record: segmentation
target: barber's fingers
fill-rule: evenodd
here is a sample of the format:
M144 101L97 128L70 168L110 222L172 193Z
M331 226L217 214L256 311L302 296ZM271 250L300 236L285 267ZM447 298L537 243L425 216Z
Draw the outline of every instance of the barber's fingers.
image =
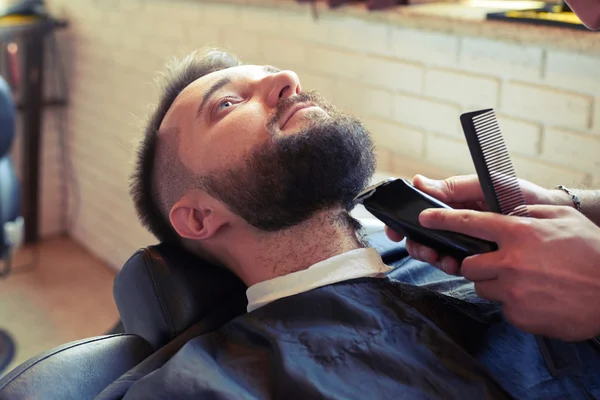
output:
M433 208L425 210L420 214L419 219L420 224L426 228L456 232L482 239L499 243L511 237L511 228L515 223L513 219L518 217L510 217L494 213L469 210L453 210Z
M500 253L501 250L488 253L485 253L469 257L463 261L460 273L465 278L470 281L477 282L493 280L497 279L501 271L502 265L502 259Z
M404 238L405 237L401 234L395 231L387 226L385 226L385 232L388 237L391 241L398 242L402 241Z
M423 261L437 268L450 275L458 275L459 273L460 264L457 260L450 256L440 254L433 249L408 239L406 242L406 247L411 257L417 260Z
M448 204L463 203L469 203L473 202L484 201L484 195L477 175L454 176L443 180L432 180L420 175L416 175L413 179L413 183L415 187L427 193L441 201Z
M570 213L575 211L575 209L571 207L566 206L548 205L528 205L527 209L531 217L539 219L550 219L562 217L566 216Z
M439 257L438 253L434 250L426 246L412 240L407 239L406 244L406 248L410 256L418 260L426 262L432 264L438 262Z
M474 285L475 291L478 296L487 300L492 301L502 302L505 298L506 292L502 285L500 284L499 280L486 280L488 281L476 282Z

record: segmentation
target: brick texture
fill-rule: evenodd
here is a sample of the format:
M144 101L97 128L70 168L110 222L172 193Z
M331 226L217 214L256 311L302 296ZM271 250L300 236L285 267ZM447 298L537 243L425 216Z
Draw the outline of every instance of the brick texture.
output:
M281 34L303 40L309 43L329 44L331 40L332 22L336 21L334 18L321 16L318 20L313 19L310 13L298 13L281 11L278 16L280 20ZM235 8L232 6L224 6L228 8Z
M387 118L391 117L393 110L393 98L392 94L380 89L376 89L353 83L346 81L338 81L336 87L335 95L333 99L336 105L346 111L354 114L360 117L367 117L372 116Z
M451 135L459 135L459 108L454 105L417 97L402 95L396 95L394 100L394 118L399 122L405 124L424 128L431 131L439 133L445 133Z
M338 51L333 51L327 48L313 47L308 53L308 61L313 69L326 74L357 80L362 80L364 74L366 61L364 57L358 54Z
M392 153L389 149L381 147L377 147L376 150L376 158L377 162L376 167L378 171L383 171L387 172L392 171L392 165L393 161L392 157Z
M600 175L600 138L589 135L585 135L575 132L552 128L548 128L544 133L544 137L542 153L542 158L549 161L571 168L589 172L595 175Z
M424 75L425 69L420 64L394 61L386 59L372 57L364 60L364 69L361 81L365 83L381 87L388 90L415 93L421 93L423 89Z
M341 48L345 48L349 50L366 53L383 54L387 55L390 51L390 27L386 24L376 24L356 18L338 18L330 20L331 38L330 43Z
M515 77L521 79L531 79L536 80L540 78L542 73L543 59L543 49L530 46L510 44L492 40L479 38L466 37L462 39L459 60L460 68L466 70L495 76L510 77Z
M205 46L220 47L238 54L247 63L267 63L297 71L305 89L317 89L336 105L361 117L374 136L379 160L378 169L409 177L419 172L437 178L475 171L458 119L461 112L487 107L497 108L501 126L519 176L545 186L600 184L600 172L596 161L600 136L599 63L597 58L544 50L538 47L385 25L344 16L344 11L312 18L308 8L277 10L240 4L231 6L217 1L133 0L122 1L68 0L47 0L47 4L56 14L69 18L70 26L59 41L68 69L71 102L65 114L67 147L62 146L63 138L55 119L57 111L47 110L44 124L42 198L42 231L46 236L64 231L62 214L63 188L67 184L72 195L69 203L74 224L68 228L71 235L117 269L136 249L156 242L139 224L128 194L128 176L131 171L132 143L139 135L159 92L153 82L167 60ZM63 153L69 156L78 185L72 185L62 161ZM15 155L18 160L18 137Z
M505 113L513 115L529 120L558 124L562 126L583 129L589 129L590 123L591 97L550 88L511 82L504 86L503 90L502 109Z
M288 68L293 65L301 66L306 64L307 56L307 51L304 43L296 40L292 40L285 38L272 38L267 41L262 38L259 43L261 44L260 49L265 62L270 64L277 65L281 68Z
M600 56L592 56L568 52L558 51L549 51L547 55L545 75L545 83L549 85L564 88L568 90L575 91L592 95L597 95L600 91Z
M391 151L400 156L421 157L424 151L424 132L405 126L396 123L373 119L365 119L364 122L366 128L371 132L374 139L378 146Z
M440 167L450 176L457 174L470 174L475 173L475 168L467 145L465 140L450 138L437 135L430 135L427 137L426 152L426 160L430 163Z
M588 175L584 172L573 169L565 168L549 162L545 162L538 159L530 158L518 155L512 155L512 161L516 174L521 178L529 180L543 187L552 188L560 184L573 187L585 187L588 180Z
M538 155L540 151L541 129L539 124L528 122L503 115L498 115L498 122L509 153L511 154L515 153L530 156L534 156Z
M401 28L393 28L391 32L392 48L392 54L401 59L406 59L421 62L427 65L457 66L458 54L459 38L454 36L436 32L431 32Z
M600 135L600 97L596 97L594 101L593 118L592 124L593 128L592 127L592 132L598 135Z
M500 83L497 79L465 73L459 73L451 71L435 69L427 70L425 82L425 94L431 97L452 102L456 102L466 107L470 107L475 109L490 108L496 108L498 104L498 96Z

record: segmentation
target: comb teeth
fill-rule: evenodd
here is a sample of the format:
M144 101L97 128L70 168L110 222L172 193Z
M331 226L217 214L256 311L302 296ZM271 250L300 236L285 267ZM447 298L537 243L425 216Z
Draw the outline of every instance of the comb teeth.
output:
M529 214L525 206L526 202L522 193L505 144L493 109L472 117L472 121L479 146L485 164L485 168L488 172L492 189L500 209L499 212L506 215L509 214L527 217ZM481 179L481 175L477 169Z

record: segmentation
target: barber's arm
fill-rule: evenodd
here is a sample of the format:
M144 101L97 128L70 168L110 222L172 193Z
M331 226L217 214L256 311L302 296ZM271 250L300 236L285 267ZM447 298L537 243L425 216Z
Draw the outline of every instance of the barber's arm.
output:
M531 333L569 340L581 340L600 335L600 235L600 228L574 207L571 196L561 190L547 190L526 181L520 181L527 203L537 205L527 206L533 219L485 212L484 198L477 177L473 176L452 177L443 181L429 181L417 175L414 183L420 189L453 206L456 210L431 209L423 212L419 219L424 227L454 231L499 243L499 251L466 258L460 267L456 259L438 254L433 250L407 240L408 251L413 257L430 263L451 274L461 273L464 277L474 282L478 295L484 298L501 302L506 318L516 326ZM598 216L598 200L593 192L579 192L583 208L593 218ZM389 230L388 235L393 240L400 240L401 236Z
M597 225L600 226L600 190L583 190L567 189L576 196L578 201L580 202L581 212L585 215ZM562 191L562 194L560 198L560 205L571 206L575 204L572 196L566 191Z

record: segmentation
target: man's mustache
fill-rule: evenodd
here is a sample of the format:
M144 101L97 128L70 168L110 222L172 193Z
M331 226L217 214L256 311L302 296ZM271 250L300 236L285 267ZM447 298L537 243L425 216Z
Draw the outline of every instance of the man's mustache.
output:
M292 96L281 99L278 103L276 108L268 119L266 127L269 132L273 132L276 125L291 107L299 103L306 102L311 102L325 110L331 110L331 105L315 91L306 91Z

